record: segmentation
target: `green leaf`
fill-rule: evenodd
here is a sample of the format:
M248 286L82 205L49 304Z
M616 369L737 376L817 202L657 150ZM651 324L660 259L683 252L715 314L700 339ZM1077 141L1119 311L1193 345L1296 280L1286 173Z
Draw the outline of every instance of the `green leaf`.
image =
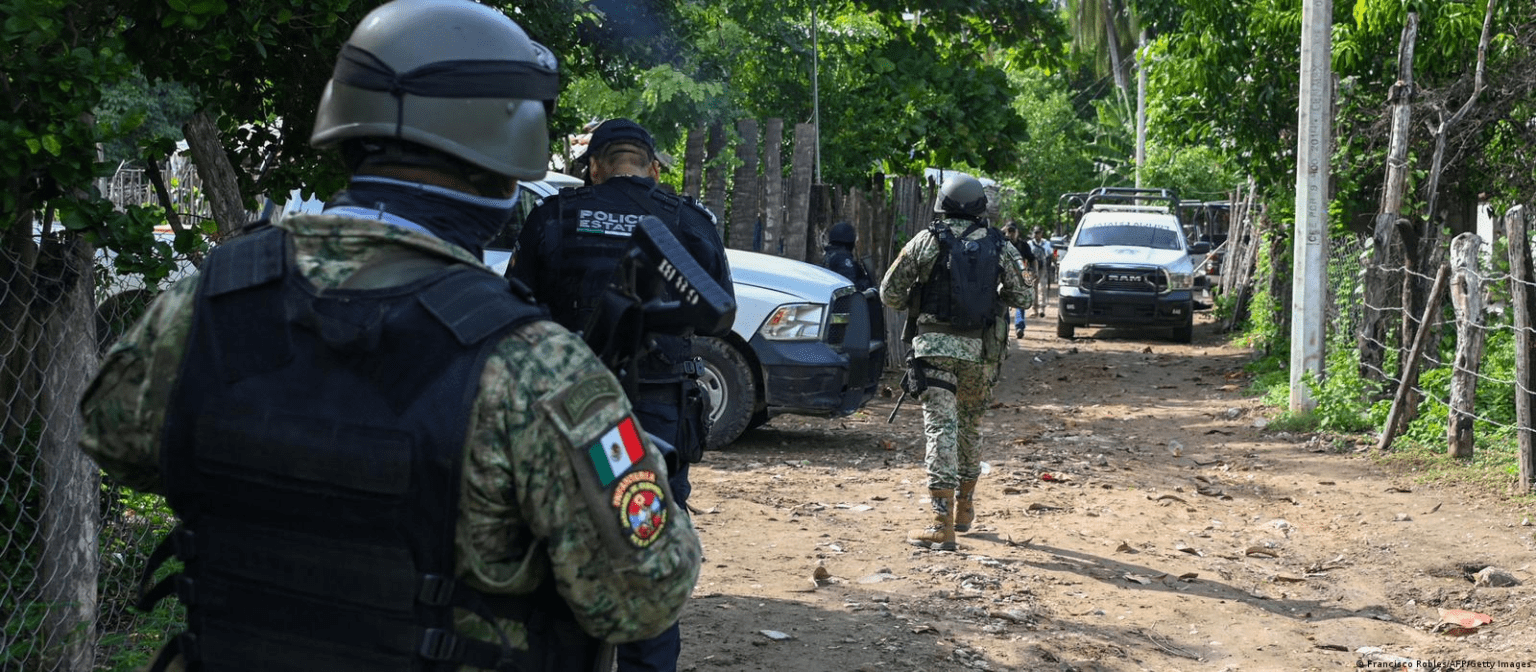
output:
M48 134L41 137L42 147L52 154L57 157L62 155L62 145L56 136Z

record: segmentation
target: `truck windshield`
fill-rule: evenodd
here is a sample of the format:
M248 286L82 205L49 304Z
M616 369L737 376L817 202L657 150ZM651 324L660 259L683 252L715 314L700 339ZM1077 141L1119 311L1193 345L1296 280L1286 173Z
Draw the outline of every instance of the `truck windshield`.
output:
M1075 246L1132 246L1171 250L1181 249L1179 237L1175 231L1159 227L1140 225L1103 225L1083 229L1075 242Z

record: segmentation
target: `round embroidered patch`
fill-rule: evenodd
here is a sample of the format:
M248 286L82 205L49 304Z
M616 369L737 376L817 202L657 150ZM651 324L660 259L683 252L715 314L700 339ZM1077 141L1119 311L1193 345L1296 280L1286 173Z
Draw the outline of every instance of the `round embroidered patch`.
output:
M620 516L621 523L628 529L630 543L643 549L653 543L667 523L667 515L664 490L655 480L653 472L642 471L631 474L621 481L615 491L614 505Z

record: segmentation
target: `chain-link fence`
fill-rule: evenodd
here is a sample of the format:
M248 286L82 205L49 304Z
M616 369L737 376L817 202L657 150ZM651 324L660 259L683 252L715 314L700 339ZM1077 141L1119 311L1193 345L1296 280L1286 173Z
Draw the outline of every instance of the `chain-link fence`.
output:
M133 492L108 481L78 447L81 430L78 403L103 354L145 310L156 292L179 273L161 282L115 272L111 254L92 251L81 236L64 230L45 211L0 235L0 443L0 591L0 670L36 671L133 670L148 662L180 617L174 604L145 615L132 610L146 557L174 523L161 497ZM188 220L208 216L192 166L179 158L167 164L164 176L174 207ZM142 171L124 169L98 187L120 207L158 202ZM182 271L190 268L187 258L173 260Z

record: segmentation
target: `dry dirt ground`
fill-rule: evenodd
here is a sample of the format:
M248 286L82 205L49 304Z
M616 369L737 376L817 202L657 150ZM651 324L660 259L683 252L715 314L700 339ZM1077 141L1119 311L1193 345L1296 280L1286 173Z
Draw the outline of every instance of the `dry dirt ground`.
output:
M928 522L920 405L908 403L888 425L895 398L877 397L863 412L837 420L780 417L695 466L692 500L707 557L693 599L684 614L681 671L762 670L801 672L996 670L1125 670L1536 669L1536 542L1531 513L1466 488L1426 485L1377 467L1360 445L1266 430L1268 409L1243 394L1249 351L1228 343L1207 316L1197 322L1193 345L1175 345L1154 333L1083 329L1075 341L1056 339L1052 314L1032 322L1013 349L983 428L985 469L977 494L978 521L953 553L909 546L905 533ZM1490 616L1493 622L1464 630L1442 624L1444 610L1466 610Z

